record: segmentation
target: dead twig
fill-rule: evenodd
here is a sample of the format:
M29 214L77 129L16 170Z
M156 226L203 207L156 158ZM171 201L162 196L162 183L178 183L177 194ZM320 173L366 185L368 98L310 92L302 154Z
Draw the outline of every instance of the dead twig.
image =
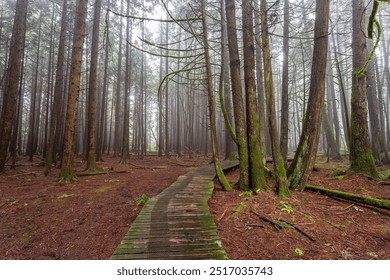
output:
M244 232L242 230L236 227L233 227L234 229L240 232Z
M280 225L276 222L271 220L264 216L258 213L253 210L251 210L251 212L264 221L269 223L275 227L275 228L279 230L280 229Z
M264 226L261 224L245 224L246 227L259 227L263 228Z
M293 224L282 219L278 219L278 221L275 221L271 220L264 216L252 210L250 211L261 219L273 225L279 230L283 227L281 225L279 222L285 223L286 224L297 230L299 232L312 241L316 241L316 240L301 229L296 226Z
M225 210L222 214L217 220L217 223L219 223L225 216L228 210L229 209L225 209Z
M296 226L293 224L282 219L279 219L279 221L283 222L291 226L306 237L312 241L316 241L316 240L301 229Z

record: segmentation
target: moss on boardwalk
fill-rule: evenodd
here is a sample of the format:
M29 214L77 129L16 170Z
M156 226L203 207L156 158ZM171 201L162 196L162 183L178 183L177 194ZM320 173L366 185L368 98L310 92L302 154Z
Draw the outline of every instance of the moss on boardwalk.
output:
M177 181L154 198L150 199L131 226L121 243L113 254L112 259L228 259L217 233L217 229L209 211L208 202L213 190L213 180L216 173L211 165L202 167L179 177ZM228 169L237 166L238 162L234 161L223 162L223 168Z

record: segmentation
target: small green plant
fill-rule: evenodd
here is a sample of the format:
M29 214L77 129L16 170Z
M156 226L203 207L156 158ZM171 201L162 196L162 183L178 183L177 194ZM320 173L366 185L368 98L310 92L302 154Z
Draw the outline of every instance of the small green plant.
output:
M295 210L292 207L287 204L287 202L283 201L281 201L280 200L279 205L283 207L282 210L282 211L286 211L289 215L290 214Z
M390 169L388 170L386 170L379 172L379 175L380 179L384 180L389 179L390 179Z
M294 252L295 252L296 255L300 256L300 257L304 255L304 251L303 250L299 248L295 248Z
M276 228L281 229L294 228L293 226L283 221L277 221L276 224Z
M142 194L136 201L137 202L137 206L141 206L146 204L148 202L149 198L146 194Z
M102 187L95 189L94 192L97 193L104 193L109 191L110 189L110 187Z
M253 195L253 191L246 191L239 194L240 198L242 196L252 196Z
M324 246L329 247L333 246L333 244L331 243L325 243Z
M249 205L248 204L244 202L240 202L236 207L232 216L235 218L237 218L238 214L239 216L240 214L243 210L245 208Z

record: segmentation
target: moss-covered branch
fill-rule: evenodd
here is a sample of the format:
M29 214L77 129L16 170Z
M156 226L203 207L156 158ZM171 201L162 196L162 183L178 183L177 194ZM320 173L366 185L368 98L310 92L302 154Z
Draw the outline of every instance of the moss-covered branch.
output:
M367 29L369 39L373 39L374 35L374 26L376 26L378 32L374 46L370 53L368 58L363 67L356 72L357 77L364 75L371 60L373 59L375 51L377 48L379 44L382 32L382 29L380 24L376 18L377 13L379 12L380 2L385 2L390 3L390 1L388 0L375 0L373 4L373 7L371 13L369 17Z
M390 210L390 201L386 201L379 199L367 196L361 196L354 194L346 192L335 190L320 187L316 186L306 185L305 190L307 190L320 193L329 196L336 197L344 199L369 205L385 209Z
M107 9L107 13L110 12L115 15L120 17L133 19L143 21L153 21L157 22L168 23L189 22L200 21L201 19L200 17L186 18L182 18L162 19L150 18L144 17L140 17L132 15L128 15L122 14L118 12L114 11L110 9Z

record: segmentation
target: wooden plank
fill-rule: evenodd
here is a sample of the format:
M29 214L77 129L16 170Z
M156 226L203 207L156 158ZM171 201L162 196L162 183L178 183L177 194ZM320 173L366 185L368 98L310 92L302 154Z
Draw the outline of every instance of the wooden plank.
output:
M213 180L215 176L214 168L211 166L205 166L192 171L183 176L180 176L176 182L148 202L132 225L112 257L112 259L226 259L227 257L217 234L217 229L209 211L207 201L211 196L213 189ZM239 163L235 162L222 162L223 168L234 168Z

